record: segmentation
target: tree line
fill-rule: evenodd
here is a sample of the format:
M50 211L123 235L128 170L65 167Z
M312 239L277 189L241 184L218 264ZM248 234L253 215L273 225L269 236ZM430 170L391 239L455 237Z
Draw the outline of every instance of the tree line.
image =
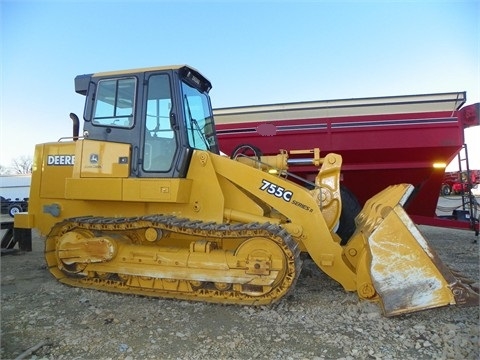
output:
M5 166L0 164L0 175L16 175L31 174L32 170L32 166L33 162L32 157L28 156L20 156L20 157L13 159L10 166Z

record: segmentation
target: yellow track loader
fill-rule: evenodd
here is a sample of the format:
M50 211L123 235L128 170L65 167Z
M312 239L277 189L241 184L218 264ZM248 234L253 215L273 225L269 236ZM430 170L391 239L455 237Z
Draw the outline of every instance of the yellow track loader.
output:
M393 185L370 199L357 215L351 208L350 195L340 188L341 156L334 154L321 154L319 149L300 149L280 150L277 156L263 156L255 149L241 148L231 157L222 155L218 146L209 95L211 83L195 69L182 65L80 75L75 78L75 91L86 97L83 133L80 137L78 116L71 114L75 130L72 137L37 145L34 154L29 210L14 217L15 235L20 242L31 240L31 228L37 228L46 237L45 254L49 271L61 282L69 285L121 293L242 305L262 305L276 302L292 290L301 270L301 252L307 252L319 268L349 291L356 291L361 299L380 301L386 317L450 304L478 305L478 294L451 273L430 248L403 208L413 189L409 184ZM314 164L319 170L315 182L307 182L289 173L288 168L299 164Z

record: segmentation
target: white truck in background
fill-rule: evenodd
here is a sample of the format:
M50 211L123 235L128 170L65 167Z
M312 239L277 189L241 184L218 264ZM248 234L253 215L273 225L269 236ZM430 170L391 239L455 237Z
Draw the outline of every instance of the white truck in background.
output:
M10 215L12 217L19 212L26 211L28 204L28 200L30 189L31 175L10 175L6 176L0 176L0 191L1 213Z

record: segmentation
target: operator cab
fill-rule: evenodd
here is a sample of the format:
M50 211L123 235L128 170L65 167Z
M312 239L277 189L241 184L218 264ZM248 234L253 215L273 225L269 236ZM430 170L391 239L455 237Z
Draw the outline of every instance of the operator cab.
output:
M175 66L82 75L75 77L75 92L86 96L86 103L84 113L84 138L94 140L110 142L127 143L131 145L131 157L130 175L137 177L161 177L166 178L185 177L192 153L196 149L219 153L210 100L208 93L211 88L210 82L195 70L187 66Z

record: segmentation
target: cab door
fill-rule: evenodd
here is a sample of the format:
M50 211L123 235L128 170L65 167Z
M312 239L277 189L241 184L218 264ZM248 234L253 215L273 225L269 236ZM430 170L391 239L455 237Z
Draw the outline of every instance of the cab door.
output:
M138 169L137 173L139 177L174 178L185 177L192 151L186 146L182 146L184 136L181 132L183 127L180 121L182 112L177 107L179 102L174 100L177 90L175 78L177 74L171 71L157 72L145 73L144 90L144 99L142 115L142 142L137 150L139 154Z

